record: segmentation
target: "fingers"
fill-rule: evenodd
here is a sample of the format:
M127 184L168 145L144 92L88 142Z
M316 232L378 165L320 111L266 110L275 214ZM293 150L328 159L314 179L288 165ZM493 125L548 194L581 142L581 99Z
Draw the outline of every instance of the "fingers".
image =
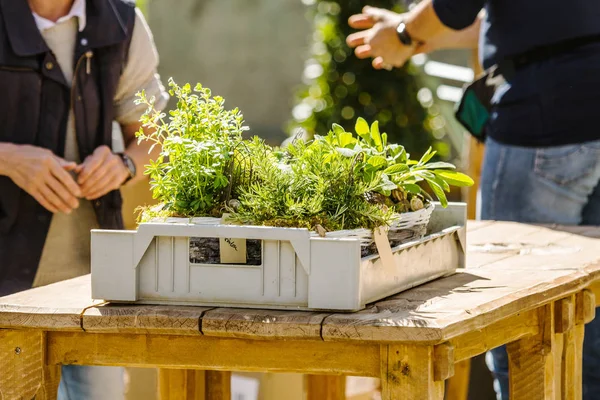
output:
M72 210L68 205L64 203L54 191L48 186L44 185L39 188L39 193L46 201L48 203L54 208L66 214L70 214Z
M111 171L112 164L110 165L103 165L95 170L95 173L88 178L84 182L81 186L82 196L87 198L91 192L95 190L95 188L101 180L105 178Z
M88 179L82 187L82 192L84 197L89 200L93 200L107 193L120 187L128 176L128 172L121 160L118 156L111 154L93 176Z
M350 17L348 23L351 28L358 29L368 29L372 27L377 21L370 16L365 14L358 14Z
M62 204L66 206L69 212L73 209L79 207L79 202L77 198L56 178L51 176L47 181L47 185L59 198L62 202ZM59 208L63 210L60 206Z
M53 177L57 179L60 186L66 188L70 193L71 197L81 197L82 193L79 187L71 175L67 172L67 168L76 169L76 163L68 163L65 168L65 162L59 158L57 158L58 163L53 163L50 168L50 171Z
M369 6L365 6L362 11L363 15L369 18L375 22L386 20L389 21L394 21L400 18L400 14L394 12L386 9Z
M63 159L59 157L55 157L61 168L62 168L66 171L72 171L76 169L77 168L77 164L74 162L70 162Z
M40 191L35 191L30 193L34 199L46 209L51 212L55 213L59 212L59 209L51 204L41 193Z
M365 44L368 36L369 36L369 31L361 31L363 32L358 32L348 35L346 41L349 47L354 48Z
M103 163L108 156L112 154L111 150L106 146L101 146L95 150L93 154L84 160L84 162L81 167L81 172L78 178L78 182L81 186L86 182Z
M107 175L99 181L86 196L86 200L94 200L106 194L115 189L120 185L114 185L114 178Z
M372 55L372 49L370 45L360 45L362 46L358 46L355 50L355 54L357 58L362 59L370 58Z
M390 66L386 65L382 57L377 57L373 59L372 64L373 68L378 70L383 69L391 70Z

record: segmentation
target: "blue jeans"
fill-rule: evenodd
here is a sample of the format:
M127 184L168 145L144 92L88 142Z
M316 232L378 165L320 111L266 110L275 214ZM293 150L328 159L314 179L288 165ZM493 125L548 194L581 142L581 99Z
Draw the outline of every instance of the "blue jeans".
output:
M600 225L600 141L564 146L541 148L528 148L505 145L488 138L481 181L481 219L511 221L530 223L554 223L568 225ZM585 327L583 366L583 400L600 399L600 315ZM508 400L508 359L505 346L489 351L486 357L487 363L495 378L494 386L499 400Z
M64 365L61 370L61 381L59 387L57 400L120 400L124 399L124 372L123 368L115 367L104 367L86 366Z

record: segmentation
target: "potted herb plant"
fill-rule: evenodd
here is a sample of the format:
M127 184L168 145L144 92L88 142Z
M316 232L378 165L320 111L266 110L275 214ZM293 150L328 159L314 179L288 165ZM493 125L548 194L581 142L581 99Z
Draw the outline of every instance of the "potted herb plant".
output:
M92 230L92 298L113 301L325 310L358 310L371 302L455 271L464 265L464 237L466 213L464 204L447 206L445 194L451 185L467 186L473 182L449 164L432 160L434 154L431 150L418 160L412 160L401 145L388 143L387 134L379 132L377 121L369 125L363 118L356 121L355 132L348 132L336 125L327 133L307 143L297 139L284 148L271 147L258 137L246 138L242 115L237 109L227 110L222 99L200 85L177 86L171 79L170 90L178 106L167 115L154 109L152 100L141 93L138 102L148 105L138 137L161 146L160 156L145 169L151 180L153 193L161 205L142 210L140 226L134 231ZM441 207L434 209L434 201L423 188L429 186Z

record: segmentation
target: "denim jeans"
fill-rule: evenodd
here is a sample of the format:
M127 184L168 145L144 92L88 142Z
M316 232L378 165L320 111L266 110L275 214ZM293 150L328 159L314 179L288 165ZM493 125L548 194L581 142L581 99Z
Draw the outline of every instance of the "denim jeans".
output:
M569 225L600 225L600 141L564 146L540 148L529 148L505 145L488 138L486 145L485 155L481 181L481 202L480 215L481 219L523 222L528 223L553 223ZM585 327L583 366L583 400L600 399L600 315ZM508 400L508 359L505 346L489 351L486 357L487 363L495 378L494 386L499 400Z
M62 367L61 372L61 381L59 387L57 400L124 400L124 372L123 368L115 367L105 367L67 365Z

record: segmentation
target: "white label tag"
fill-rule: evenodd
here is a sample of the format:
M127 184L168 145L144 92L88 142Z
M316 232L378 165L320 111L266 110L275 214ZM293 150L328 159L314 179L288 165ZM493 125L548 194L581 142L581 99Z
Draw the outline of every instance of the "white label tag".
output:
M232 238L220 238L220 258L221 264L247 264L247 258L246 239ZM228 219L229 214L224 214L222 218L222 224L229 224Z
M394 259L393 255L387 234L388 228L386 227L379 227L374 230L374 238L378 252L383 264L387 268L391 268L394 264Z

